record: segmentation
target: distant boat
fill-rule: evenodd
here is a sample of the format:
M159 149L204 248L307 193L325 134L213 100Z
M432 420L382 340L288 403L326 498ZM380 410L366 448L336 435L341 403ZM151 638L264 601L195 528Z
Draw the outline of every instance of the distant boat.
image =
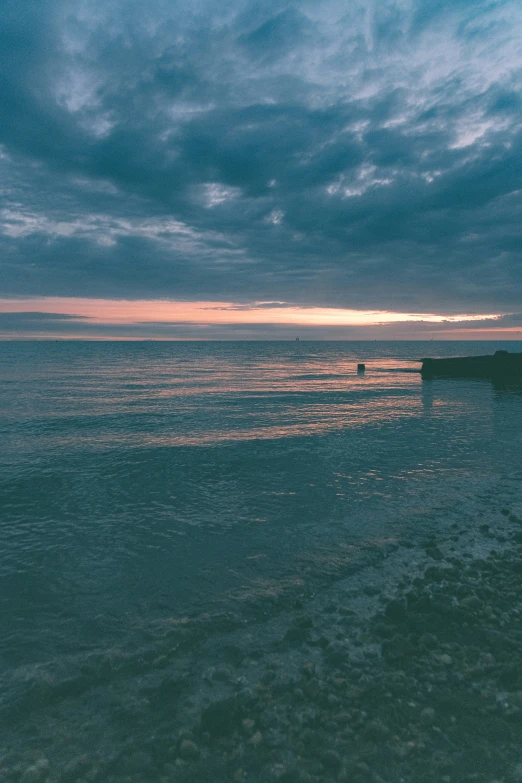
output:
M299 342L300 340L299 336L298 338L297 336L295 339L296 342Z

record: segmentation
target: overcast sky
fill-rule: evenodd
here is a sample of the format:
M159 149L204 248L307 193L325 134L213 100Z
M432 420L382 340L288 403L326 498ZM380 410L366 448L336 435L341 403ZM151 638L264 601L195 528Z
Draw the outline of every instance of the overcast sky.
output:
M261 0L1 0L0 15L0 335L52 335L215 337L285 336L290 332L332 337L417 336L427 332L470 335L492 328L522 328L522 3L518 0ZM463 317L462 322L417 322L386 316L381 313ZM499 315L498 320L469 320L471 315ZM162 300L158 318L154 300ZM128 304L142 300L139 311Z

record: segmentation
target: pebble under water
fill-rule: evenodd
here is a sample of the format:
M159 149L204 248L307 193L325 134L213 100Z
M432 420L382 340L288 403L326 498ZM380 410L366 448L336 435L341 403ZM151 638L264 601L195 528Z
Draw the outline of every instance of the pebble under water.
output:
M398 783L476 781L486 783L522 781L522 579L522 389L478 380L421 380L415 358L521 349L516 343L162 343L0 342L0 449L1 776L12 783L235 781L239 783L352 781Z

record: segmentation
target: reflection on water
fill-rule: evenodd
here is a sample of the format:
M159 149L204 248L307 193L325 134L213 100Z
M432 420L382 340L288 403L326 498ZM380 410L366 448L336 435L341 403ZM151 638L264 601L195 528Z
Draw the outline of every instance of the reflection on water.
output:
M433 410L433 388L411 369L411 360L392 358L366 359L366 373L356 372L356 357L334 347L329 353L282 350L280 344L266 349L254 360L243 352L219 347L215 353L197 348L191 357L189 348L176 345L162 350L148 344L152 354L128 351L122 355L100 351L95 361L64 361L71 346L56 346L51 361L42 362L37 354L30 366L12 360L10 377L3 396L10 403L3 409L7 422L16 422L16 427L5 434L16 439L16 451L39 449L47 452L61 448L100 449L206 445L224 442L317 435L370 424L383 423Z
M423 411L426 416L431 416L433 409L434 397L433 384L430 379L423 379L422 384L422 401Z
M522 381L508 381L501 379L493 379L492 383L494 390L500 395L522 395Z
M30 667L50 666L58 681L90 660L122 645L140 661L140 673L159 654L174 655L170 638L158 637L157 627L176 627L243 605L320 577L333 579L379 541L420 536L473 509L478 492L492 485L519 461L522 428L521 389L472 380L421 380L415 358L436 352L432 343L293 343L234 344L124 343L0 343L0 606L3 632L0 648L6 667L5 693L14 700ZM437 344L438 355L488 352L513 345ZM357 373L358 362L366 363L365 374Z

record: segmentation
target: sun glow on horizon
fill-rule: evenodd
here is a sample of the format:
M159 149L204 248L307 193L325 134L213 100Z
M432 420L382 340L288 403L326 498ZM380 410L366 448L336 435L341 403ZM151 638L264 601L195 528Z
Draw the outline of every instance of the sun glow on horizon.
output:
M301 326L374 326L405 323L459 323L499 319L504 314L464 314L410 313L381 310L363 310L295 305L282 302L258 302L247 304L227 302L152 300L115 300L63 297L24 298L0 299L0 313L36 313L83 319L97 325L176 324L184 323L209 325L214 324L273 324Z

